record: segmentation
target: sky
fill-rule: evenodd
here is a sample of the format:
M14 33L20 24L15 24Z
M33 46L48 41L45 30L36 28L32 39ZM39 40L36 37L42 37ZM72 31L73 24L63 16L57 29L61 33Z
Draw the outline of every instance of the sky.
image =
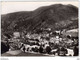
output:
M48 6L54 4L63 4L68 5L66 4L71 4L78 7L79 5L77 4L79 4L76 0L75 2L69 1L71 2L1 2L1 14L5 14L14 12L23 11L32 11L42 6Z

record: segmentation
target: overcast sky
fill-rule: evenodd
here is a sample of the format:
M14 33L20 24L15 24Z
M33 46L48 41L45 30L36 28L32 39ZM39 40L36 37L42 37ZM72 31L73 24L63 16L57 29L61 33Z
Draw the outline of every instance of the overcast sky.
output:
M38 7L51 5L54 4L61 4L59 3L64 4L70 4L74 5L78 7L78 5L79 7L78 2L2 2L2 9L1 14L5 14L19 11L32 11L38 8Z

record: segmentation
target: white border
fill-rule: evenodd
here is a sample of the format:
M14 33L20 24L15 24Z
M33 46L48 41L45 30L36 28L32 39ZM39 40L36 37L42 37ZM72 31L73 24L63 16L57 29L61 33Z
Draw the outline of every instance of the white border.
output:
M20 1L18 2L22 1L26 1L29 2L27 1L34 2L32 1L37 2L57 2L68 1L79 1L77 0L0 0L3 1Z

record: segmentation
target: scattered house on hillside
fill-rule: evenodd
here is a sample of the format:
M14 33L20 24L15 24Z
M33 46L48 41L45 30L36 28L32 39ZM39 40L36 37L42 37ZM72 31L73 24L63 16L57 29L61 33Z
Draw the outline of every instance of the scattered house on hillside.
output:
M20 36L20 32L14 32L13 34L14 38L19 38Z
M26 37L30 39L40 39L40 35L38 34L27 34Z
M30 38L30 33L27 33L26 36L26 38Z
M57 34L55 35L60 35L62 33L60 32L62 31L58 30L54 32Z

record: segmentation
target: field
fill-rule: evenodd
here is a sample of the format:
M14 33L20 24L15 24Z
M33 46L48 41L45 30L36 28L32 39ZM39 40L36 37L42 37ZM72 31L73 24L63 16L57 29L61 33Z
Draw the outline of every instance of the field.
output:
M9 51L5 53L4 53L0 56L47 56L49 55L39 54L34 53L36 54L32 53L25 53L19 50L15 51L16 54L12 55L11 53L13 52L9 52ZM18 53L19 54L16 53L17 51Z

